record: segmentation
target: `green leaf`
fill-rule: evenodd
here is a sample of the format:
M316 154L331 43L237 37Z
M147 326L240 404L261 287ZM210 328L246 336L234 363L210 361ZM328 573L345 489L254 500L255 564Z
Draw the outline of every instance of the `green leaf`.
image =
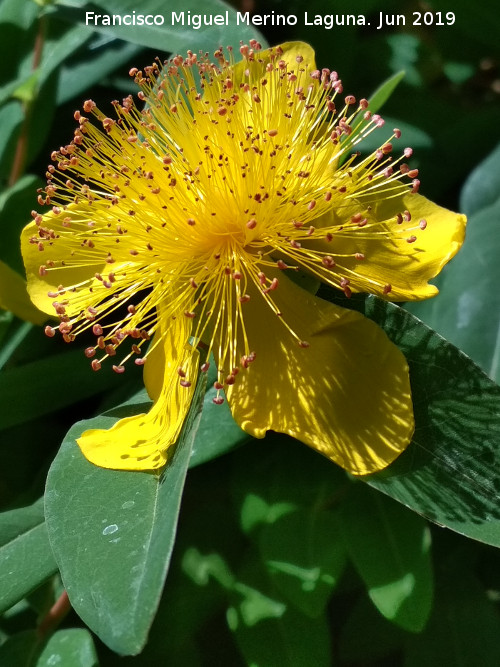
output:
M293 607L286 604L270 591L265 578L253 562L244 566L236 576L230 600L231 605L227 612L228 624L243 655L247 664L265 667L278 664L282 667L303 667L308 664L317 667L329 667L331 663L330 631L326 617L322 616L313 619L301 613Z
M401 68L404 70L407 84L414 86L421 86L423 82L423 78L419 70L419 62L422 58L421 52L422 46L422 42L416 35L400 32L388 35L387 42L392 52L389 64L390 69L398 71L395 76L399 76Z
M9 312L0 312L0 371L3 366L18 343L16 340L12 346L12 341L9 335L10 331L15 330L17 322L15 324L13 314ZM31 325L28 323L23 323L19 326L26 328L26 332L31 329ZM22 340L26 334L24 333L19 336L19 340ZM19 334L18 330L14 335ZM7 347L7 355L5 353Z
M62 667L66 665L69 667L98 667L98 661L92 637L86 629L75 629L60 630L50 637L36 663L36 667L52 667L60 665Z
M313 618L318 616L324 611L331 594L343 571L346 561L345 547L336 515L329 512L303 509L289 514L283 515L272 524L264 526L260 535L260 553L272 581L283 596L302 612Z
M0 227L2 234L2 243L0 247L0 258L4 261L13 269L24 275L24 267L21 254L19 237L22 229L29 220L29 211L33 209L36 204L36 188L43 186L43 181L36 176L28 174L22 177L11 187L4 189L0 196Z
M500 547L500 478L496 461L500 451L500 387L491 381L469 358L403 309L370 296L365 302L366 314L384 328L389 336L402 350L409 361L416 426L412 443L402 455L384 471L364 478L368 483L430 519L467 536Z
M2 325L0 341L0 370L8 363L12 355L14 355L16 351L25 341L34 328L32 324L28 322L17 323L16 321L11 327L12 317L10 313L2 313L3 316L9 315L11 316L8 322L3 323L5 328ZM1 340L6 336L6 341Z
M267 524L273 524L282 516L302 508L320 508L331 505L349 484L343 471L293 439L278 434L268 433L264 441L254 440L249 446L242 449L234 455L232 490L236 505L240 510L240 521L243 532L248 535L258 537L258 531Z
M468 357L403 309L375 297L346 299L331 290L324 290L322 296L341 305L358 309L381 326L392 341L400 347L409 362L416 427L412 443L386 470L361 478L374 487L435 522L467 536L496 546L500 546L500 395L500 387L491 381Z
M456 665L462 667L497 667L500 663L500 621L497 608L487 598L486 592L472 573L465 568L463 564L453 563L451 558L447 558L441 565L435 607L428 626L422 634L409 640L405 653L405 667L422 667L422 665Z
M2 127L2 131L0 134L0 174L5 174L9 171L14 151L14 147L24 116L21 103L13 100L5 104L0 107L0 127Z
M0 569L0 612L4 611L22 599L49 577L56 572L57 568L49 543L44 519L42 502L38 501L35 505L6 512L0 514L0 561L3 565Z
M44 521L44 517L43 498L41 498L31 505L0 513L0 544L2 546L15 539L22 533L34 528Z
M221 405L214 404L213 399L218 391L212 386L216 378L216 365L212 360L208 373L207 382L208 389L205 394L200 424L194 440L190 463L190 468L209 461L235 448L252 438L240 428L233 418L227 400Z
M36 5L32 2L21 3L17 0L3 0L0 6L0 22L13 25L23 30L27 30L36 18L38 11Z
M414 149L431 148L433 145L433 140L430 135L419 128L394 118L390 117L384 115L385 124L382 130L376 130L358 144L357 148L364 153L369 153L378 149L388 138L392 133L393 128L397 128L401 130L401 137L399 145L395 145L394 150L399 148L400 152L403 147L402 143L406 146L410 146Z
M21 319L34 324L42 324L46 319L46 315L36 308L30 299L27 292L25 279L12 269L6 264L0 260L0 309L8 310Z
M99 41L93 40L83 52L80 58L63 65L60 72L56 101L58 105L76 97L95 84L102 82L104 78L127 62L141 51L142 47L119 40L113 40L110 44L107 40L103 43L102 35L99 35ZM133 80L129 80L133 89Z
M32 102L36 97L37 91L66 59L92 36L93 31L82 24L68 28L66 24L53 19L54 15L50 14L50 22L48 15L38 20L38 24L29 33L16 35L14 40L33 46L36 40L35 29L42 35L42 21L49 23L39 66L33 71L33 54L31 50L23 48L22 55L19 51L19 47L15 45L17 53L15 75L0 88L0 103L15 95L24 102ZM7 24L0 24L0 37L6 30L6 40L10 41L19 30L11 27Z
M39 649L39 641L35 630L28 630L11 636L7 641L0 646L0 664L10 667L33 667L35 658Z
M341 512L342 530L350 557L367 588L370 598L382 614L397 625L412 632L421 632L427 621L431 610L433 594L433 578L430 554L430 532L425 521L397 504L366 487L356 483L343 503Z
M39 71L35 71L30 74L19 86L12 91L11 96L12 97L26 104L33 102L36 97L39 85Z
M0 401L5 408L0 417L0 429L5 429L73 404L98 392L117 386L121 380L110 369L97 377L89 368L82 357L82 350L72 350L68 352L44 357L36 361L17 367L4 370L0 376ZM71 389L61 390L66 384L70 375L72 379Z
M40 65L40 83L42 84L50 75L55 69L65 62L72 53L77 50L91 38L94 32L86 26L82 25L73 26L68 29L67 23L52 20L55 15L51 15L51 30L45 44Z
M401 70L384 81L372 94L369 99L369 110L373 113L377 112L391 96L398 85L405 77L405 71Z
M143 648L158 604L174 544L178 513L193 440L197 428L202 384L200 383L171 461L161 474L106 470L93 465L84 458L74 440L87 428L108 428L110 419L101 417L76 424L69 432L49 471L46 492L46 517L50 540L71 603L86 624L113 650L121 654L137 654ZM114 417L130 415L130 406L113 410Z
M499 189L499 200L493 205L476 211L468 221L466 242L460 252L447 268L440 282L441 291L438 297L424 302L407 304L406 308L467 354L496 382L500 382L500 293L497 287L500 280L500 265L498 261L500 249L500 195Z
M236 42L232 46L238 46L240 40L247 41L252 38L259 38L264 47L265 41L255 27L244 24L236 26L236 13L231 7L220 0L192 0L189 5L191 15L201 14L207 16L223 15L225 21L226 11L229 18L228 25L217 25L201 26L198 30L187 24L188 14L186 4L181 0L173 0L166 6L164 0L148 0L140 5L140 13L144 15L161 16L164 20L162 25L102 25L101 21L94 22L90 16L87 31L91 28L120 39L149 48L155 48L163 52L179 52L187 49L209 51L232 40ZM136 0L94 0L91 7L97 6L104 14L124 16L131 15L134 11L138 14ZM181 15L184 11L185 17L184 24L176 22L172 25L172 12ZM67 16L71 13L69 9L60 8L61 15ZM74 10L76 15L81 19L81 11ZM94 15L100 15L100 11L93 11Z
M460 199L460 208L466 215L471 216L481 210L497 203L500 198L500 143L484 161L479 164L471 173L462 189ZM469 239L467 239L467 246L469 243Z

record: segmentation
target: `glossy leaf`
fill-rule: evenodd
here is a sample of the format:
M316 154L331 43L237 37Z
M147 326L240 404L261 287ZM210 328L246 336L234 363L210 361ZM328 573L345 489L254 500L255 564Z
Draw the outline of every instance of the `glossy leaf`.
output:
M27 338L33 329L33 324L26 322L12 324L13 318L12 313L1 313L0 318L2 325L0 329L0 370L7 364L18 348L24 344ZM5 335L5 343L3 340Z
M22 3L20 4L18 0L4 0L0 5L0 22L11 25L24 30L27 30L35 19L39 11L35 3Z
M14 317L12 313L0 311L0 369L1 369L10 355L12 348L5 353L5 348L10 347L11 341L9 334L13 323ZM20 326L26 327L26 331L31 329L31 325L27 323L24 323ZM20 340L25 336L23 335Z
M37 69L33 71L33 56L31 49L26 51L23 58L19 58L16 76L0 87L0 102L3 102L13 95L26 103L35 100L38 90L51 75L58 66L91 37L92 30L82 25L77 25L69 28L64 24L57 24L50 22L39 65ZM33 29L29 35L23 35L22 42L33 47L36 37ZM2 32L2 27L12 32L12 28L8 28L8 24L0 25L0 36ZM38 28L40 34L44 30L38 21ZM21 32L17 39L21 39ZM8 35L6 39L12 39Z
M120 379L110 369L108 373L102 373L98 379L82 358L82 351L77 349L42 358L36 361L5 370L0 377L0 401L4 407L0 419L0 429L5 429L73 404L96 393L119 385ZM72 379L71 387L66 386L70 375Z
M47 39L44 48L40 65L40 85L44 82L55 69L66 61L70 55L88 41L93 34L91 29L84 25L76 25L69 28L65 22L60 24L53 22Z
M170 464L159 474L106 470L93 465L84 458L75 440L85 429L108 427L110 418L97 418L76 424L68 433L49 471L46 492L46 518L51 544L71 603L87 625L113 650L122 654L137 654L143 648L158 604L174 544L179 508L194 435L198 424L201 395L199 386ZM131 414L130 406L114 409L113 418Z
M98 661L97 656L91 634L86 629L61 629L50 637L41 654L36 662L36 667L72 666L77 667L98 667Z
M0 514L0 561L2 565L0 569L0 611L4 611L26 596L56 571L57 567L49 543L43 513L43 506L40 501L31 506L10 511Z
M432 520L469 537L500 547L500 478L496 462L500 452L500 387L492 382L469 358L402 309L369 296L366 302L366 314L384 327L390 338L400 346L409 361L413 392L416 427L412 443L404 453L385 471L363 478L372 486L391 496Z
M62 104L78 96L90 87L103 81L106 76L119 68L133 57L140 52L142 47L135 44L114 40L110 43L99 35L98 39L90 43L79 59L63 65L60 72L57 94L57 103ZM135 88L133 82L130 78L131 89ZM138 56L138 64L143 63Z
M221 405L214 404L213 399L218 392L213 386L216 376L215 364L212 362L208 373L207 384L208 389L205 394L200 424L194 441L190 463L191 467L204 463L225 453L248 441L252 438L241 429L232 417L228 404L225 402Z
M500 189L497 202L489 207L478 210L468 220L466 241L460 252L447 269L440 283L440 293L437 297L426 302L407 304L407 309L423 320L436 331L471 357L495 382L500 382L500 293L497 287L500 280L500 265L498 261L500 250Z
M482 209L494 205L500 198L500 143L491 154L473 170L465 183L460 196L460 208L466 215L470 216L476 213Z
M140 5L140 13L146 15L161 16L165 18L162 25L103 25L98 21L98 26L91 17L87 29L93 28L101 32L145 47L158 49L162 52L182 52L188 49L206 51L227 43L229 34L234 34L234 28L236 24L235 11L220 0L192 0L188 7L192 15L199 14L209 17L217 15L230 16L229 26L221 25L201 26L197 30L187 23L188 11L185 3L180 0L173 0L166 6L163 0L148 0ZM106 14L124 16L137 10L137 3L133 0L94 0L92 7L96 7ZM260 38L256 28L242 24L237 27L234 47L238 46L240 40L247 41L251 38ZM171 23L172 12L178 14L185 13L184 25L180 22ZM62 15L68 15L67 10L60 10ZM261 37L261 43L265 44L265 40ZM81 10L77 13L81 17ZM100 14L98 10L93 14Z
M467 536L500 547L500 479L498 462L500 455L500 387L490 380L468 357L403 309L374 297L346 299L329 290L324 290L321 295L347 307L354 307L382 326L391 340L400 347L409 362L416 426L412 443L387 469L361 479L435 522Z
M403 70L396 73L384 81L371 95L369 99L369 109L374 113L380 109L391 96L399 84L405 77L405 71Z
M366 586L371 600L385 617L404 629L415 632L422 631L430 614L433 596L433 578L430 554L430 532L426 522L420 517L368 488L356 484L342 504L342 530L350 557Z

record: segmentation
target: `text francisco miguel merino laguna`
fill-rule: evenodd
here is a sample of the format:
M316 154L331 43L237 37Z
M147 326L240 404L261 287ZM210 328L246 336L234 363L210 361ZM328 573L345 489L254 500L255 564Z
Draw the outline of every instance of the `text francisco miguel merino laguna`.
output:
M272 10L269 14L254 14L237 12L234 14L227 11L220 14L195 14L190 11L170 12L170 26L178 25L189 26L193 29L199 29L205 26L221 25L230 26L233 22L237 25L259 26L264 25L278 26L283 25L295 25L299 22L297 16L292 14L278 14ZM115 25L138 26L157 26L164 25L166 20L163 14L139 14L134 11L128 14L119 15L98 14L86 11L85 16L85 25L108 26ZM304 25L319 26L329 29L336 25L370 25L363 14L334 14L325 15L304 13Z

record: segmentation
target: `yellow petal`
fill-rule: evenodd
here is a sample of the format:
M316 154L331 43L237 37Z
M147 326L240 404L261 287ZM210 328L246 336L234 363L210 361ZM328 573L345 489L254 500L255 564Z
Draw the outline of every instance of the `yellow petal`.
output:
M188 323L181 317L165 332L147 362L151 367L149 374L150 379L154 376L156 386L162 384L151 410L147 413L125 418L119 421L108 430L95 429L84 432L77 442L86 458L94 464L106 468L128 470L153 470L161 468L166 464L172 447L176 442L188 411L196 383L198 353L185 344L189 335ZM181 386L177 370L179 366L183 368L192 384L189 388Z
M34 304L42 311L54 315L53 298L48 296L48 291L56 291L58 286L62 283L66 286L75 285L92 278L96 273L100 273L106 265L101 258L97 258L95 263L73 266L69 263L70 253L67 246L64 242L64 235L68 230L62 225L64 217L76 220L83 218L87 219L92 217L90 207L81 202L77 211L71 204L63 214L56 216L51 211L43 216L42 226L52 230L57 234L61 235L55 244L39 238L39 229L35 222L29 223L23 230L21 236L21 248L26 271L28 293ZM47 272L45 276L40 275L40 267L45 264L49 260L56 262L56 267ZM66 309L70 317L80 311L81 305L73 307L70 302ZM40 251L37 243L29 240L42 242L44 249ZM60 266L60 262L65 262L64 266Z
M263 64L264 69L271 59L271 55L276 53L276 49L280 48L282 52L278 59L285 61L289 70L296 70L299 63L296 58L299 58L302 67L307 66L311 72L316 69L315 56L314 50L309 44L299 41L285 42L278 47L274 47L256 53L256 59ZM244 65L245 61L237 65Z
M379 199L371 206L370 220L385 221L383 228L391 233L389 237L381 234L366 235L364 227L347 239L339 232L331 243L322 243L328 253L352 255L338 260L339 270L345 269L345 277L349 278L352 291L365 292L384 296L384 285L391 285L391 290L386 298L396 301L425 299L438 293L437 287L428 283L459 250L465 238L466 217L443 208L420 195L410 193L391 199L384 199L382 194L378 195ZM396 214L408 210L412 217L411 224L404 223L405 228L414 227L409 232L402 233L402 226L398 225ZM343 224L340 216L334 212L317 220L318 225ZM354 201L351 208L343 210L343 217L347 220L352 213L361 209ZM354 258L354 253L362 253L366 259L359 261ZM418 223L424 219L428 225L421 231ZM416 235L416 241L410 244L407 239ZM380 226L374 230L383 231Z
M244 73L251 68L252 76L260 76L264 77L266 72L266 65L271 62L271 57L276 55L276 49L280 48L282 52L277 59L286 61L288 71L296 71L299 66L298 57L299 59L301 68L308 67L309 71L314 71L316 68L314 49L308 44L300 41L287 42L275 47L255 52L255 59L249 63L249 61L245 59L238 61L233 67L233 83L237 89L240 83L248 81L248 76ZM216 92L212 88L206 87L204 91L205 100L209 95L214 96Z
M306 292L281 275L278 289L272 293L284 319L310 347L302 348L257 293L245 305L245 322L248 338L257 357L247 370L239 373L236 382L228 391L228 399L234 418L245 431L261 439L268 430L287 433L308 445L354 474L360 475L380 470L392 462L410 444L414 423L407 363L403 355L379 327L358 313L337 307Z
M46 315L32 305L26 289L26 284L22 277L5 263L0 261L0 308L10 311L23 320L37 324L41 324L47 319Z

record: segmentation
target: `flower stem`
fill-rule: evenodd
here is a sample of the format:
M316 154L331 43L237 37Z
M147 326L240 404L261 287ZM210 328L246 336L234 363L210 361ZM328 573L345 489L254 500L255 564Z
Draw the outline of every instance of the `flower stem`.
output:
M18 180L22 176L26 159L26 155L28 143L28 136L35 99L23 103L24 120L17 143L8 182L9 187L13 186ZM38 29L35 41L33 55L32 72L36 71L40 64L45 40L46 28L46 18L44 13L39 18L38 25Z
M38 639L43 640L49 636L59 625L72 608L66 591L63 592L45 616L41 620L37 629Z

